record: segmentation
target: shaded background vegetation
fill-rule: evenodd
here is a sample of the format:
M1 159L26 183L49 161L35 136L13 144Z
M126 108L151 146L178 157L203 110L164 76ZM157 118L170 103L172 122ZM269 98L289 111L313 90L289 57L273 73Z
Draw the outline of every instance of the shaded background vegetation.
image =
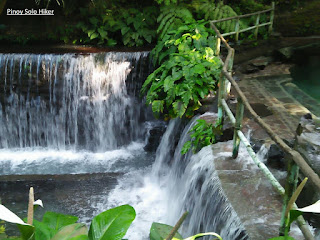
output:
M188 9L192 14L194 18L199 19L205 18L205 8L200 7L209 5L216 6L220 1L229 6L238 14L242 14L257 11L270 7L271 0L227 0L223 1L217 0L197 0L193 1L163 0L150 0L146 1L138 0L111 0L107 1L103 0L64 0L63 2L54 0L49 1L45 0L40 1L38 6L35 0L13 1L15 0L2 0L1 4L5 6L0 17L0 43L17 43L21 44L44 43L62 43L85 44L105 46L152 46L156 43L157 35L156 31L159 25L157 18L166 8L177 9L182 7ZM300 36L315 35L320 33L320 17L318 13L320 6L320 1L284 0L277 0L275 27L276 31L280 31L285 36ZM46 8L55 10L55 16L6 16L6 9L33 9ZM219 18L227 16L230 12L226 12L217 17Z

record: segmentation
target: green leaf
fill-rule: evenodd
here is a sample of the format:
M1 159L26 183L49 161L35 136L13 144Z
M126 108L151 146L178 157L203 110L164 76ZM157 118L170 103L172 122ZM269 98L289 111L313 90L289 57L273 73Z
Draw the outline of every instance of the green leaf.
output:
M99 36L98 33L95 32L91 34L90 39L91 40L92 40L98 37Z
M304 213L298 210L291 209L290 212L289 219L289 223L288 225L290 226L292 222L296 220L297 218L303 214Z
M124 35L130 30L130 27L125 27L121 28L121 34Z
M182 99L184 104L187 105L189 104L190 100L192 100L192 95L190 91L185 91L184 93L183 91Z
M108 39L107 44L107 46L115 46L117 43L117 41L113 39Z
M152 103L152 110L154 113L158 113L163 112L164 102L165 101L159 100L154 100Z
M87 239L87 233L88 233L86 225L83 223L75 223L64 227L56 234L54 236L51 240L71 240L71 239L75 240L76 236L77 238L82 237L79 239L83 238L83 234ZM41 240L43 240L42 238Z
M181 118L182 117L186 110L186 106L180 101L176 102L175 102L172 104L174 112L175 113Z
M106 38L108 34L107 31L106 31L101 28L99 28L98 31L102 39L105 39Z
M181 152L182 155L186 154L188 152L192 145L191 141L187 141L183 146Z
M99 20L95 17L92 17L89 19L90 23L91 23L95 26L97 26Z
M144 39L149 43L153 42L152 41L152 35L143 35Z
M171 76L167 76L164 81L164 91L166 92L174 86L174 83Z
M35 240L35 227L30 225L23 225L17 224L19 231L20 231L22 240Z
M43 217L42 222L43 223L53 230L54 230L54 234L53 235L57 233L62 227L75 223L78 219L78 217L70 215L61 214L61 213L50 212L46 212Z
M52 229L46 224L38 221L37 220L33 220L33 224L35 228L35 239L38 240L50 240L55 233L56 232Z
M206 70L204 66L200 64L198 64L194 66L193 69L194 72L201 75L201 74L205 72L205 70Z
M73 238L69 239L70 240L88 240L88 236L86 235L81 235L77 236Z
M276 237L268 239L269 240L296 240L292 237L288 236L278 236L280 237Z
M123 238L135 217L135 212L134 208L128 205L124 205L106 211L101 213L95 217L94 217L90 226L89 235L88 233L89 240L120 240Z
M154 222L151 227L150 232L150 240L162 240L166 239L166 238L170 233L173 227L165 224L157 223ZM177 232L172 239L175 240L181 240L183 239L181 235Z

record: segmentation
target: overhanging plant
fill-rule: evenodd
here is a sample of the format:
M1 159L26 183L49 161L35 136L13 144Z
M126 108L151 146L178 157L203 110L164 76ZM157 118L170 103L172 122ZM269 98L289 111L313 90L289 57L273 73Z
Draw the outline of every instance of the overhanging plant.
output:
M221 135L222 133L221 125L217 125L213 123L209 123L207 122L203 119L198 119L196 124L193 126L189 132L190 134L191 140L186 142L183 146L181 152L181 154L186 154L189 150L191 148L194 154L202 148L209 145L216 143L216 137L217 135Z
M162 40L155 48L153 52L154 56L161 64L146 80L142 87L142 92L147 92L146 103L152 105L152 109L156 116L163 114L166 119L185 116L190 117L194 116L194 111L200 108L201 104L200 100L211 94L215 94L217 87L217 81L221 68L221 64L219 58L215 56L212 46L214 42L210 35L210 30L205 27L205 22L201 21L180 27L177 32L164 42Z

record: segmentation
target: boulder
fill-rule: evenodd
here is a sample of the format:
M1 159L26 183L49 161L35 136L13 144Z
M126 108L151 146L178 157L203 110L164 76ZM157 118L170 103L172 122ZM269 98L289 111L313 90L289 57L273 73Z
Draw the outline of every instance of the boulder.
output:
M251 65L256 67L261 70L265 68L272 60L272 58L270 57L261 56L261 57L256 58L250 61L250 63Z
M293 57L294 53L294 48L292 47L286 47L284 48L279 49L276 51L276 55L282 60L288 61L289 60Z

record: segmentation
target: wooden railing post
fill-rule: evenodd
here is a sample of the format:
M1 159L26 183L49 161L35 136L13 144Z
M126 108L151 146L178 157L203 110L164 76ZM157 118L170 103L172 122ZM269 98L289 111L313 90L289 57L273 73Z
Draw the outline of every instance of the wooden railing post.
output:
M254 36L257 41L258 35L259 26L260 18L260 14L258 14L256 20L255 27L256 27L254 32Z
M287 217L286 211L288 204L289 201L297 187L299 168L295 162L289 157L287 157L287 176L285 186L285 192L283 200L283 209L281 219L281 223L279 231L279 236L284 236L289 233L289 226L286 225L287 220L288 216Z
M273 26L274 16L275 6L275 2L272 2L272 7L271 5L272 9L270 13L270 23L268 31L270 35L272 32Z
M217 56L219 56L220 53L221 41L220 37L217 37L216 43L216 47L215 54Z
M234 49L230 49L231 53L228 63L227 61L228 66L227 64L227 70L230 76L232 76L233 67L234 57L235 52ZM227 95L228 94L229 94L231 89L231 85L230 81L226 79L225 82L225 96L224 96L226 99Z
M239 130L241 130L242 124L243 115L244 111L244 106L243 102L241 98L238 98L237 101L236 118L236 122L234 127L233 144L233 152L232 156L233 158L237 158L239 150L240 140L240 139L237 132Z
M240 25L240 19L238 18L236 19L235 30L236 34L235 39L237 43L239 41L239 37Z
M221 72L219 81L218 98L218 114L217 125L221 125L223 123L224 109L223 111L222 101L225 97L225 81L226 79L223 73Z

